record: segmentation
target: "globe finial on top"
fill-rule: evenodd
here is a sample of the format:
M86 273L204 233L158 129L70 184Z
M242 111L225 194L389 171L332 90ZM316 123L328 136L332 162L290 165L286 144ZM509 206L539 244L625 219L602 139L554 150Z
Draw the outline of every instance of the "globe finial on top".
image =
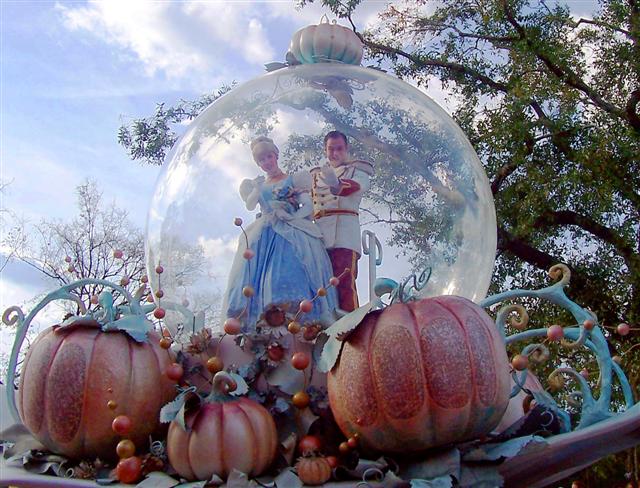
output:
M334 20L331 24L325 14L318 25L311 25L297 31L292 38L289 50L298 62L305 64L311 64L323 62L337 62L347 64L359 65L363 55L363 44L357 35L351 30L338 24Z

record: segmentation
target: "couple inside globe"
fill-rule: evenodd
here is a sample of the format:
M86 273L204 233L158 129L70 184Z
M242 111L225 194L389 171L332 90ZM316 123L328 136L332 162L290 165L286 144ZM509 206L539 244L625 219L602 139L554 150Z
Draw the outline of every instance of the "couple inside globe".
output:
M315 298L311 312L303 314L302 321L329 325L341 313L352 311L359 306L356 288L357 262L362 252L359 216L359 207L363 195L369 188L374 166L364 160L349 160L349 147L346 135L337 131L330 131L324 138L325 163L321 166L291 174L284 173L278 165L279 149L269 137L259 136L251 142L251 150L254 160L266 175L252 179L245 179L240 186L240 194L248 210L260 209L260 214L245 230L247 239L241 238L232 266L223 307L226 317L239 317L245 331L252 330L265 311L271 308L295 312L301 300L313 298L320 287L327 287L332 276L340 277L337 286L327 288L326 295ZM250 297L245 296L247 286L253 289Z

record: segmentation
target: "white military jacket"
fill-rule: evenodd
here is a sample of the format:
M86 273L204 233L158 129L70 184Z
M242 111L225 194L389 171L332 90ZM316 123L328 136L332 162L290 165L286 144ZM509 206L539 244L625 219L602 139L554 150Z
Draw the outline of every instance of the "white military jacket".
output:
M370 178L374 173L373 166L368 162L360 160L350 161L335 169L335 173L340 183L339 187L331 189L324 179L319 166L304 175L300 172L294 179L294 183L310 189L313 207L313 219L320 228L327 249L340 248L347 248L361 254L361 234L359 216L359 209L363 194L370 188Z

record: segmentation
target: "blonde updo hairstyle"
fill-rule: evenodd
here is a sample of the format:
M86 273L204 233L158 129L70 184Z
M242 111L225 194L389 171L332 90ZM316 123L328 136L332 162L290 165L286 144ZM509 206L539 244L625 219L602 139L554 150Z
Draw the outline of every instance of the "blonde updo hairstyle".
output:
M271 152L275 153L276 157L279 155L279 149L274 143L272 139L265 136L259 136L253 140L250 145L253 157L255 162L258 163L260 157L266 153Z

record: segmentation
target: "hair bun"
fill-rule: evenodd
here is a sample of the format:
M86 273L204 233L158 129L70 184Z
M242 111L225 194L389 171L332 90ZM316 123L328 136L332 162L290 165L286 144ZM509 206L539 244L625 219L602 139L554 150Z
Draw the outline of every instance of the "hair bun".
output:
M259 136L251 141L250 145L253 157L256 162L257 162L260 156L266 152L274 152L278 157L279 151L277 147L271 138L264 136Z

